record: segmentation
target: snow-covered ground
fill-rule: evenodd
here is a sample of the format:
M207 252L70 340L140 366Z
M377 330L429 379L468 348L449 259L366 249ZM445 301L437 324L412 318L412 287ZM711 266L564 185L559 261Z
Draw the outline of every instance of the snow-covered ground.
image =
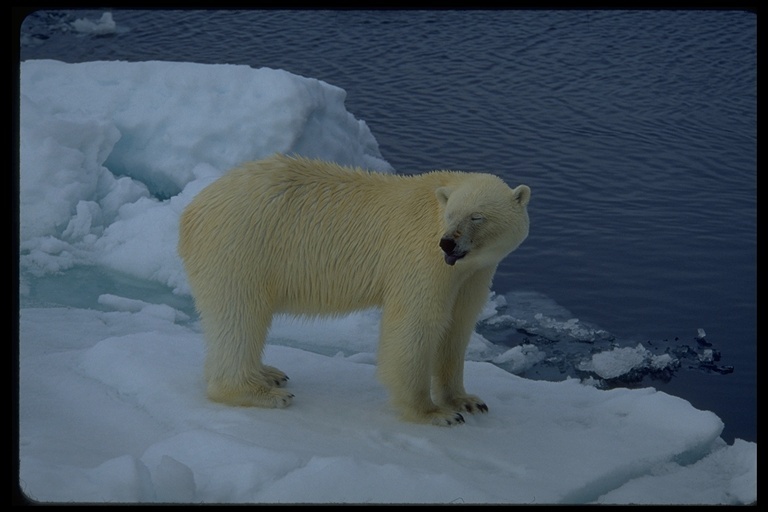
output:
M178 215L198 191L235 164L279 152L294 153L390 172L367 125L345 110L343 89L282 71L241 66L162 62L91 62L71 65L53 61L27 61L21 67L20 174L19 485L28 498L41 501L196 502L667 503L749 503L756 500L757 444L738 440L729 446L719 437L724 425L717 416L652 388L602 390L573 378L558 383L526 380L491 363L522 369L544 356L536 347L520 346L506 350L475 333L469 349L466 377L467 389L485 398L491 411L452 429L399 422L374 374L379 311L367 310L338 319L279 319L272 330L265 360L288 372L295 403L285 410L234 408L206 401L202 374L205 344L191 306L187 283L176 251ZM639 347L600 352L585 366L608 379L643 360L650 365L670 364ZM490 323L511 318L495 309L508 305L502 296L491 296L483 317ZM560 330L582 328L568 320L557 324ZM552 320L536 315L540 327Z

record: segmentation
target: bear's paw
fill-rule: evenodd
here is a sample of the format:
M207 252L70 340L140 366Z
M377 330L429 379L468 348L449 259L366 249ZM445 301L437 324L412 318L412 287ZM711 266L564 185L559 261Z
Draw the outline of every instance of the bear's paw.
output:
M474 395L464 395L447 400L440 404L444 407L457 411L473 414L480 413L487 413L489 409L482 399Z
M226 390L215 386L209 387L208 394L209 398L214 401L236 406L271 408L284 408L290 405L294 396L292 393L282 389L268 385L251 385L248 389L232 390Z
M287 375L283 372L276 368L271 366L264 365L262 371L264 378L275 386L280 387L285 385L289 379Z
M452 411L445 413L435 413L432 415L431 424L439 426L453 426L462 424L465 422L464 418L461 413L456 412Z
M446 408L434 406L425 411L418 411L406 408L402 410L402 418L407 421L418 423L424 423L439 426L454 426L462 424L466 421L460 412Z

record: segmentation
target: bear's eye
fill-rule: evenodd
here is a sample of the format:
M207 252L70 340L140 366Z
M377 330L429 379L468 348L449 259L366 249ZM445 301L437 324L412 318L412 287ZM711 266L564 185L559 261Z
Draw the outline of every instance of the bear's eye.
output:
M478 213L474 213L472 214L471 215L471 220L475 223L479 223L485 220L484 216L482 214Z

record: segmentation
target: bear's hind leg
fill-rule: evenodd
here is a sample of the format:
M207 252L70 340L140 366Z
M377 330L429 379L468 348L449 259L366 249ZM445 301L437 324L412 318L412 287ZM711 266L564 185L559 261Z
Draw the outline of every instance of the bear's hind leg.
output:
M202 312L203 325L208 342L208 350L205 370L208 387L208 396L211 400L237 406L252 406L270 408L283 408L289 406L294 395L280 387L289 379L285 373L271 366L264 365L261 360L264 344L271 320L271 311L265 307L263 311L245 310L227 311L220 317L212 318L213 315Z

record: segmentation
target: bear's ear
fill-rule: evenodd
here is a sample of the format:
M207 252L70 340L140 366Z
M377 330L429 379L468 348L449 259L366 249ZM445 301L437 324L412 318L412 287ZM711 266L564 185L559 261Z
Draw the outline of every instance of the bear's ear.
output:
M435 190L436 197L441 205L444 206L446 205L449 197L453 191L451 187L446 186L440 187Z
M520 185L513 190L513 195L514 201L518 203L520 206L525 207L529 202L531 194L531 191L529 187L525 185Z

